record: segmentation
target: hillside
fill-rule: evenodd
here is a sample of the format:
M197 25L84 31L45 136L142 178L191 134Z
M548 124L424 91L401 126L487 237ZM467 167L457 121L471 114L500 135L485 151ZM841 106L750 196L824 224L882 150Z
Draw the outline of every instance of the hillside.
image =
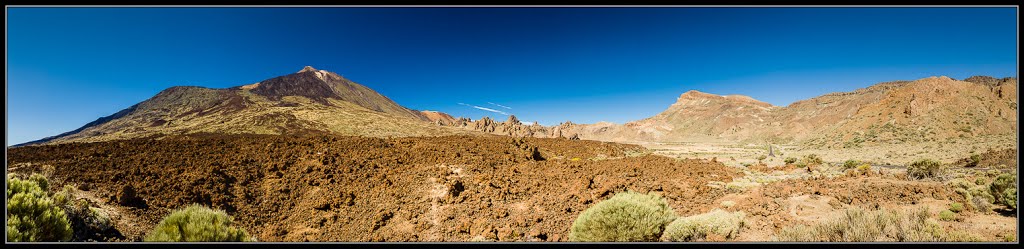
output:
M473 133L468 131L433 125L427 116L417 111L406 108L367 87L348 80L335 73L307 67L299 72L269 79L257 83L222 89L215 89L191 86L175 86L162 91L151 98L109 116L101 118L72 131L26 144L100 141L177 134L205 133L257 134L331 133L341 135L355 135L377 137L406 136L430 136Z
M641 143L652 142L710 141L725 142L755 142L794 143L827 148L852 148L873 144L894 144L987 136L1011 136L1016 134L1017 118L1017 80L1013 78L998 79L985 76L976 76L961 81L942 76L909 81L884 82L850 92L838 92L796 102L784 107L775 106L743 95L717 95L692 90L680 95L676 102L658 115L620 125L604 122L592 124L578 124L567 122L552 127L532 126L508 122L496 122L488 118L475 121L465 119L452 126L501 135L540 137L574 137L591 140Z

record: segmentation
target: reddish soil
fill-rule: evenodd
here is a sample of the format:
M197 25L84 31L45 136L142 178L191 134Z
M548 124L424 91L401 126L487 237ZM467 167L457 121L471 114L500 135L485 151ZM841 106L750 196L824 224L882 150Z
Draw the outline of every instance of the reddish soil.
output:
M322 136L217 135L190 135L160 138L8 148L8 164L52 165L54 181L76 183L105 200L104 205L117 206L124 215L134 217L134 226L119 225L118 229L130 240L138 240L172 209L199 203L226 210L242 226L261 241L468 241L476 237L506 241L566 241L571 222L586 208L623 190L661 192L680 216L709 211L726 192L707 186L708 181L728 181L742 174L733 168L705 160L681 160L658 156L626 157L626 152L643 150L637 146L581 140L454 136L382 139L378 138ZM137 198L126 202L116 201L126 185L132 187ZM823 188L835 188L839 194L849 186L821 184ZM40 166L30 166L11 171L36 171ZM555 160L576 157L584 160Z

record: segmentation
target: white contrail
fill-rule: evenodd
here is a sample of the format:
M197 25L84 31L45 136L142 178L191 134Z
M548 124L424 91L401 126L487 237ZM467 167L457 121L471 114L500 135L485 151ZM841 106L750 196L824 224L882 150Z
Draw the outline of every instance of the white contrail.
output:
M502 105L490 102L486 102L492 105L498 106L504 108L508 109L512 109L513 108Z
M508 116L509 114L505 112L500 111L484 107L476 106L463 103L458 103L458 104L467 106L478 109L491 112L497 113Z

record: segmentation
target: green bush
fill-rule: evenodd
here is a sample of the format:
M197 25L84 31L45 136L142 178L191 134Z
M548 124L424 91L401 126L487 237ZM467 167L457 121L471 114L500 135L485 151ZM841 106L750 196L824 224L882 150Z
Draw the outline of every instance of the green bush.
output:
M980 177L974 183L961 178L956 178L947 183L954 191L956 193L962 196L966 201L964 205L967 209L979 211L985 213L991 212L992 203L995 202L995 198L990 192L990 187L985 185L977 184L978 182L985 183Z
M62 190L58 192L53 195L54 202L59 206L64 207L72 206L73 204L75 189L75 187L71 185L65 185Z
M707 235L714 234L730 239L735 238L744 223L745 212L728 212L720 209L716 209L708 213L687 217L679 218L672 222L665 228L665 233L661 236L663 241L677 242L696 241L704 239Z
M941 175L943 171L942 164L936 161L929 159L923 159L914 162L907 166L907 176L911 179L920 179L937 177Z
M949 210L943 210L938 214L940 219L944 221L951 221L955 219L955 214L953 211Z
M143 239L148 242L230 242L251 241L251 239L244 229L237 228L232 225L232 219L226 212L219 210L214 210L198 205L191 205L189 207L175 211L166 217Z
M674 212L663 198L655 194L641 194L627 191L616 195L593 206L583 211L573 224L568 238L572 241L616 241L620 242L655 241L659 239L665 226L675 218Z
M1000 174L989 186L989 192L993 197L993 203L998 203L1006 205L1012 209L1016 209L1017 196L1016 177L1015 175L1007 174Z
M964 205L961 203L952 203L949 209L949 210L953 212L958 213L962 212L964 209Z
M796 162L797 160L797 158L792 157L788 157L784 159L784 162L787 164L792 164Z
M860 165L862 163L856 160L848 160L843 163L843 168L846 169L852 169Z
M72 234L70 223L64 211L58 207L40 184L48 187L48 182L40 175L33 174L28 180L18 179L8 174L7 181L8 185L7 190L7 240L12 242L57 241L70 241Z
M981 160L981 156L977 154L972 154L974 155L971 155L969 160L965 166L966 167L973 167L977 166L980 162Z
M1004 191L1002 195L1002 203L1011 209L1016 210L1017 206L1017 202L1018 198L1017 193L1017 188L1012 188Z
M36 183L43 191L48 191L49 189L49 183L48 179L44 176L40 174L36 173L34 173L30 175L29 180Z

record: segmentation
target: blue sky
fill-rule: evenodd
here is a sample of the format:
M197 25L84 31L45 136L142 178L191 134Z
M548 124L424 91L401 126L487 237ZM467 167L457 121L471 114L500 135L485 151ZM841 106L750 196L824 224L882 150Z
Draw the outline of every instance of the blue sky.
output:
M717 94L742 94L780 106L831 92L852 90L885 81L918 79L939 74L961 79L974 75L1017 77L1016 8L7 8L7 13L7 145L16 144L65 132L149 98L170 86L191 85L220 88L247 84L298 71L307 65L337 73L371 88L411 109L440 111L476 119L487 115L504 121L505 115L475 109L460 103L499 110L516 115L521 120L551 125L568 120L579 123L606 121L622 123L651 116L667 108L682 93L692 89Z

